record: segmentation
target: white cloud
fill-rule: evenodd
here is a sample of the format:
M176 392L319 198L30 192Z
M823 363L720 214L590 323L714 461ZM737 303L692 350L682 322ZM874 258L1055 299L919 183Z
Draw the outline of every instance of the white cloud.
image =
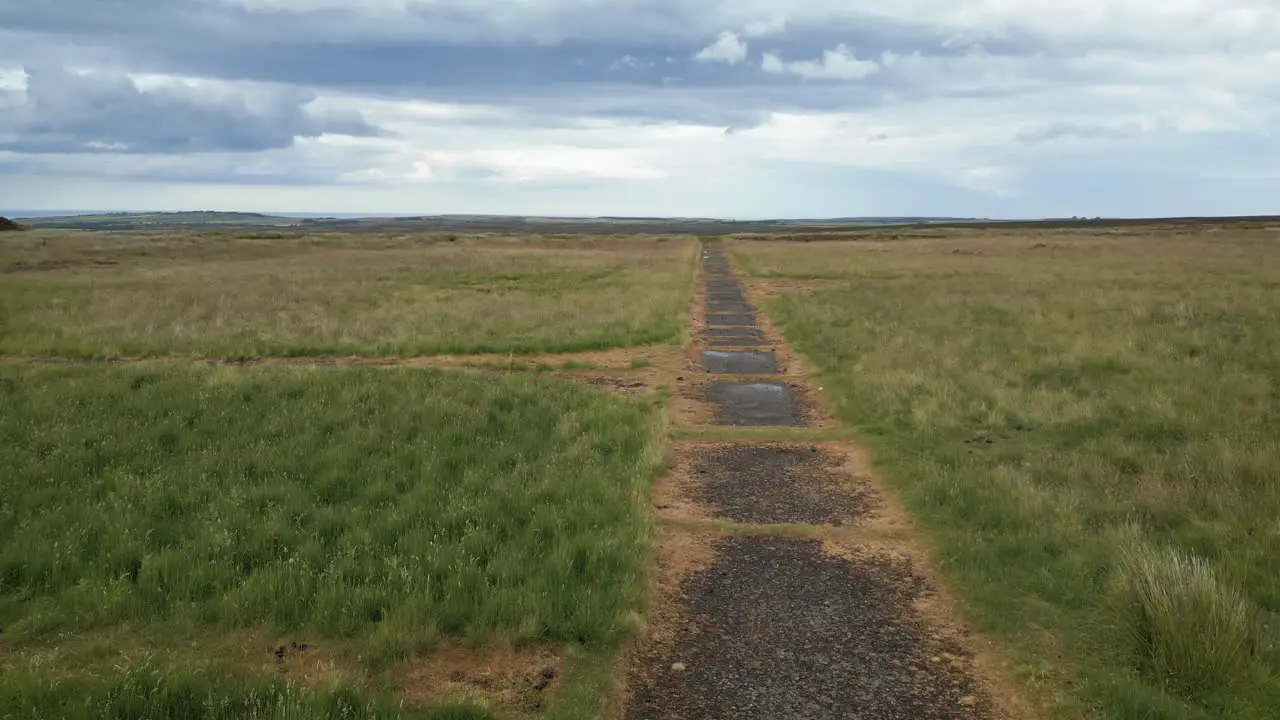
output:
M27 85L27 75L25 71L22 67L6 67L0 66L0 92L10 91L11 92L25 92Z
M636 70L654 67L655 61L645 61L628 54L620 58L610 65L610 70L614 71L625 70Z
M808 79L830 79L851 80L862 79L878 73L881 66L875 61L858 59L845 45L840 44L836 48L824 51L820 60L784 61L777 53L765 53L760 67L764 72L775 74L792 74Z
M518 182L558 180L657 180L665 177L663 171L650 163L642 151L629 148L588 148L552 145L542 146L483 149L459 151L436 151L425 153L421 162L415 165L419 172L415 179L431 179L437 177L465 177L479 173L483 176Z
M748 44L734 32L726 30L722 32L713 43L704 48L694 55L695 60L703 62L722 62L730 65L734 65L744 62L748 55Z

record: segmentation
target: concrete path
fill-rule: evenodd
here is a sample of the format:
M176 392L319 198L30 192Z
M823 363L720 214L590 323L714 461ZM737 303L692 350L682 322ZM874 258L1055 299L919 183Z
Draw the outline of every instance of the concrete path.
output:
M865 464L855 449L838 442L796 442L793 429L814 426L824 415L786 343L762 322L719 242L702 245L697 357L700 375L686 381L686 418L718 439L677 441L676 467L654 492L662 545L653 616L630 657L623 715L634 720L830 718L873 720L973 719L1003 716L986 682L980 681L963 630L952 624L935 588L904 539L910 528L859 468ZM740 428L750 439L723 439L730 428Z

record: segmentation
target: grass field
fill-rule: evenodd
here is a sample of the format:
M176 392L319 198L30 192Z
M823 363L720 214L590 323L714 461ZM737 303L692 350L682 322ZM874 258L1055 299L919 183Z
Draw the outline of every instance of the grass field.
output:
M744 269L785 289L785 280L830 280L814 292L784 294L765 305L790 340L820 371L825 393L869 449L936 546L941 567L966 600L976 624L1010 646L1024 678L1066 717L1083 714L1109 718L1274 718L1280 703L1280 264L1280 233L1268 229L1176 232L1157 229L1122 236L1081 232L966 232L947 237L836 243L736 242L732 247Z
M609 678L600 672L627 633L643 596L648 541L647 486L663 460L661 412L647 403L525 374L496 376L407 369L217 368L144 363L136 366L75 368L0 366L0 629L0 717L243 717L394 717L413 709L438 718L486 717L476 710L399 707L396 677L442 642L568 648L561 717L594 717ZM316 645L326 660L319 678L277 677L270 649L285 637Z
M45 231L5 234L0 246L0 354L20 356L116 357L177 355L214 357L568 352L640 345L674 340L685 329L695 247L692 240L633 237L560 239L463 238L452 243L443 235L394 237L323 235L308 237L275 232L243 233L169 230L151 233L88 233Z

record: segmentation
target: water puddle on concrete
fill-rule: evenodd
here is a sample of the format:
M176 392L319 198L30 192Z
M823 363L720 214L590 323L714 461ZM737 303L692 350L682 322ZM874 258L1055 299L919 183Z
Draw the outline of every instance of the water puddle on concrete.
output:
M742 426L803 426L803 406L797 401L793 388L783 383L755 382L718 382L710 385L707 400L716 406L716 424Z
M704 369L708 372L714 374L769 374L777 372L776 358L772 352L703 350L701 354L701 361Z

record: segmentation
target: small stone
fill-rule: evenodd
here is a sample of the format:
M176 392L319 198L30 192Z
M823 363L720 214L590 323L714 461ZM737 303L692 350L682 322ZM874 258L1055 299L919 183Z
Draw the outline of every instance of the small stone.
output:
M754 661L750 663L751 668L756 669L762 669L763 663L759 661Z
M972 695L968 695L959 699L958 704L962 706L969 707L975 706L978 701L976 697Z
M934 656L931 658L931 662L937 663L942 661L942 658L939 656Z
M676 673L680 673L684 672L687 668L686 664L681 662L676 662L671 665L671 670Z

